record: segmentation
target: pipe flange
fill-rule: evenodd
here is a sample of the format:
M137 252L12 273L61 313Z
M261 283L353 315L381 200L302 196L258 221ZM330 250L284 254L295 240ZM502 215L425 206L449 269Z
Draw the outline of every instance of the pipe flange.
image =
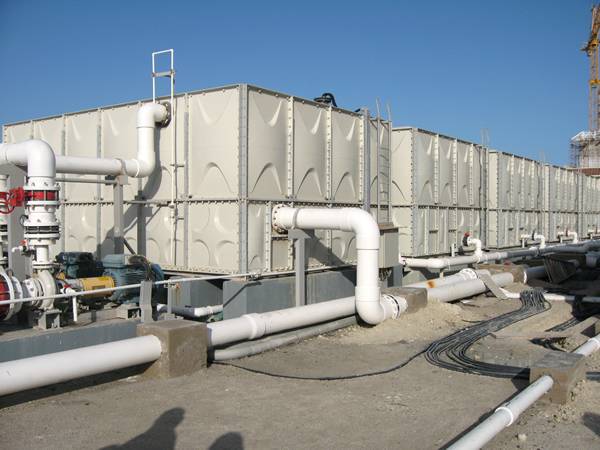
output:
M475 270L470 268L465 268L461 270L460 269L460 273L465 274L468 278L465 279L467 280L475 280L479 277L478 276Z
M164 120L160 122L155 122L161 127L165 127L169 125L171 121L172 117L172 106L170 102L165 101L157 103L165 107L166 112L166 116Z
M272 222L272 226L273 230L279 234L287 234L287 229L283 227L278 224L278 218L277 218L279 213L282 208L286 207L286 205L284 204L278 204L273 207L271 216Z

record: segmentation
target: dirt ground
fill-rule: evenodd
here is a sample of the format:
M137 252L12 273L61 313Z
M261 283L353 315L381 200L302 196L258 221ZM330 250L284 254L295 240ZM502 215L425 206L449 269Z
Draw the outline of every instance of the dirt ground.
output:
M138 375L117 379L97 377L0 399L0 439L3 448L20 449L171 449L325 449L382 448L431 449L444 447L527 383L452 372L431 365L420 355L401 368L385 374L348 380L326 381L289 379L251 372L246 369L296 377L317 377L349 375L388 368L403 362L424 349L430 342L455 330L516 308L519 302L480 297L471 301L455 304L432 304L418 313L371 328L356 326L264 354L233 362L240 367L217 365L192 376L166 380L150 380ZM576 387L573 401L562 407L541 401L523 414L516 424L505 430L487 446L491 449L600 449L600 381L585 380ZM489 336L474 350L482 355L505 352L512 362L534 360L548 351L524 339L498 339ZM570 305L555 302L551 310L512 326L510 330L544 330L570 318ZM600 353L586 360L588 371L600 372ZM586 335L575 335L564 344L571 348L585 341Z

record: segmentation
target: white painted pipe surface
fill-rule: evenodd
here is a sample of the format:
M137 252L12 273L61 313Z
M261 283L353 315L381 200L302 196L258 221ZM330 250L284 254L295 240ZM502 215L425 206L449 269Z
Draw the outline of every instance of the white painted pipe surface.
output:
M474 280L478 278L478 272L484 272L489 274L489 270L482 271L470 269L466 268L461 270L455 274L438 278L428 280L407 285L407 287L425 288L429 289L457 283L465 281Z
M223 305L218 305L201 307L185 306L178 306L172 305L171 308L172 313L185 317L192 318L198 318L210 316L219 313L223 311ZM165 304L157 304L157 312L167 312L169 306Z
M168 112L164 105L156 103L146 103L139 108L137 116L137 154L135 159L122 160L115 158L97 158L62 156L56 156L56 168L58 173L109 175L117 175L124 174L136 178L146 177L152 173L156 166L155 141L155 131L157 123L163 123L167 120Z
M470 431L464 435L447 449L458 450L464 450L479 449L492 439L505 428L516 422L522 413L552 388L554 381L550 376L544 375L532 383L526 388L510 400L495 410L493 414ZM589 356L596 351L600 350L600 333L572 352L585 356Z
M350 316L356 313L354 296L345 298L260 314L247 314L237 318L207 324L209 347L216 347L231 343L240 341L257 339L266 335L303 327Z
M544 235L535 233L537 234L532 235L528 234L522 234L521 237L522 241L523 240L524 244L527 244L530 240L539 242L539 249L544 249L546 246L546 239Z
M480 449L501 431L516 421L520 415L525 410L550 390L554 383L551 377L546 375L541 377L509 401L496 409L494 413L476 427L462 437L447 449L460 450Z
M92 375L125 368L154 361L160 357L162 349L159 339L154 336L142 336L113 342L23 359L0 363L0 395L4 395L54 384Z
M135 159L122 160L115 158L98 158L55 155L53 150L46 142L39 140L30 140L15 144L0 144L0 160L4 160L19 166L26 166L28 170L28 176L50 177L54 178L56 173L86 174L93 175L116 175L125 174L132 177L145 177L152 173L156 166L155 143L155 131L157 123L163 123L167 120L168 112L164 105L156 103L148 103L141 106L137 115L137 155ZM35 149L32 154L31 149Z
M467 245L469 246L473 246L473 244L476 248L474 252L474 256L481 257L483 254L482 246L482 242L480 239L469 236L467 239Z
M341 230L355 233L356 237L357 263L356 267L357 279L355 290L356 310L360 318L368 324L378 324L389 318L394 317L396 313L394 305L380 296L378 259L380 235L378 225L374 218L367 212L358 208L293 208L278 204L273 210L272 216L274 228L281 231L295 228L315 230Z
M491 262L530 256L538 256L541 254L552 252L561 252L588 253L591 249L600 247L600 243L593 241L588 241L583 244L575 245L569 245L559 244L550 246L544 245L539 248L535 247L521 250L514 250L498 252L485 252L478 256L474 254L472 255L450 257L428 258L403 258L401 262L410 268L443 269L449 269L456 266L467 265L485 262Z
M433 299L442 302L450 302L480 294L485 292L488 290L483 281L476 279L433 288L428 290L428 299L431 300ZM493 281L500 286L505 286L513 282L514 278L512 274L507 272L493 274L492 277Z

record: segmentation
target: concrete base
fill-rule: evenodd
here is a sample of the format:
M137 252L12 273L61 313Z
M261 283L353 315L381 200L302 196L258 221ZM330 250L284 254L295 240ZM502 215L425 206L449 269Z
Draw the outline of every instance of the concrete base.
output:
M548 375L553 378L554 384L552 388L546 396L552 403L564 404L571 400L571 392L576 383L583 379L585 370L584 363L584 356L579 354L554 351L548 353L541 359L534 363L530 370L530 383L544 375Z
M598 336L596 335L600 334L600 320L597 320L594 325L594 336ZM598 317L597 315L596 317Z
M137 328L137 336L154 335L160 339L162 347L162 353L160 358L156 361L145 371L144 375L153 378L168 378L187 375L206 367L207 363L207 329L205 324L186 320L165 320L161 321L141 324Z
M506 264L479 264L475 265L475 269L489 270L492 275L498 273L504 272L508 272L513 273L514 281L520 283L524 282L525 276L524 267L510 263Z
M427 306L427 290L424 288L398 287L385 289L381 293L402 297L407 301L408 307L404 314L411 314L420 310Z

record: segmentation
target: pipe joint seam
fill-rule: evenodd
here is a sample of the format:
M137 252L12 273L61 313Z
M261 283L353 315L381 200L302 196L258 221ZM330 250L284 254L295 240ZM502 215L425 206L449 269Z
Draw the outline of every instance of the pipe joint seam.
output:
M241 316L250 323L251 330L250 333L249 340L257 339L265 335L265 325L264 321L259 314L254 313L248 314Z
M507 406L504 405L499 407L494 411L497 412L504 411L508 414L509 418L509 422L504 426L507 427L508 427L513 424L516 417L515 417L513 413Z

